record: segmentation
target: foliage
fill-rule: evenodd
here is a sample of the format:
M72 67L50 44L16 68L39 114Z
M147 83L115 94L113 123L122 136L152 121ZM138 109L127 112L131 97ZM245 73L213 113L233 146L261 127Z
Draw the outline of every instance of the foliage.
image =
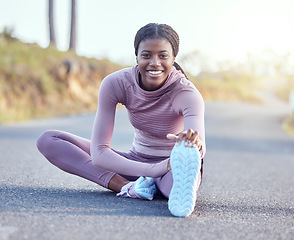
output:
M44 49L35 44L29 44L20 42L19 40L5 37L0 39L0 122L4 122L19 121L34 118L40 118L64 114L91 111L96 109L98 87L102 79L108 74L123 67L106 60L89 59L78 56L72 52L64 52L58 51L55 47L51 47Z
M208 73L201 75L197 77L190 76L190 80L195 84L206 100L214 100L237 101L241 101L260 102L260 99L255 95L255 90L259 88L259 80L257 77L249 75L245 73L230 71L221 71L214 73Z
M0 32L0 41L3 40L10 41L8 40L12 41L10 40L15 40L17 39L13 37L13 30L14 32L13 28L9 28L5 27L3 31L2 32L1 34Z
M97 103L97 94L100 83L105 76L124 67L105 59L99 60L78 56L73 52L63 52L59 51L53 46L44 49L35 44L30 44L24 43L13 37L12 31L5 30L0 36L0 122L8 122L25 120L33 118L41 118L59 115L95 111ZM254 95L252 90L256 87L256 78L245 74L237 73L233 71L223 71L223 72L203 74L199 76L189 76L191 81L193 82L202 94L205 100L224 100L259 101Z
M286 81L286 82L283 86L279 87L276 91L277 96L278 96L283 100L288 102L289 100L290 93L293 88L294 90L294 75L287 75L285 79Z

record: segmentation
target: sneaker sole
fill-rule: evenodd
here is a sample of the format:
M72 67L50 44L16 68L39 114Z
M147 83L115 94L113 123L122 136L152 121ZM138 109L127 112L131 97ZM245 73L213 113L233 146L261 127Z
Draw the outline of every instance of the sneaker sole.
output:
M195 206L196 198L196 191L198 176L200 175L201 159L200 154L197 148L185 147L184 145L184 141L182 141L179 146L174 146L170 158L170 163L172 171L173 183L169 197L168 204L168 208L172 215L179 217L185 217L189 215L193 212Z

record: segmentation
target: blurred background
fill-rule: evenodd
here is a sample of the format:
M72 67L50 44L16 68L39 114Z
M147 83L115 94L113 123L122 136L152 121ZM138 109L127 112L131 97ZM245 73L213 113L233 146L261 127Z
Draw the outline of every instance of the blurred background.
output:
M95 111L99 84L106 75L112 72L135 64L133 44L134 37L138 29L148 23L153 22L170 24L180 35L180 52L176 60L188 74L190 79L201 92L205 100L224 101L248 101L259 104L277 101L290 104L292 90L294 86L294 0L153 0L147 1L137 0L111 1L89 0L12 0L8 1L0 0L0 123L12 122L59 115ZM290 126L293 125L293 115L289 111L289 116L285 116Z

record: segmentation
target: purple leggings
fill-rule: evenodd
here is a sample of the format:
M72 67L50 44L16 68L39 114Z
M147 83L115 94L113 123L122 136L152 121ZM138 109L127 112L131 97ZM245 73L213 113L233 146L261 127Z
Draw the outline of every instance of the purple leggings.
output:
M110 181L116 173L104 169L94 165L92 162L90 152L90 141L72 134L55 130L50 130L43 133L37 141L37 146L39 150L51 163L64 171L84 178L94 182L106 188L107 188ZM154 179L157 188L164 196L168 198L173 183L171 171L170 171L163 176ZM113 150L117 153L131 160L144 162L148 161L149 163L153 159L147 159L132 151L124 153ZM132 181L139 177L134 172L134 176L122 176L129 180ZM199 178L197 189L200 184L201 178Z

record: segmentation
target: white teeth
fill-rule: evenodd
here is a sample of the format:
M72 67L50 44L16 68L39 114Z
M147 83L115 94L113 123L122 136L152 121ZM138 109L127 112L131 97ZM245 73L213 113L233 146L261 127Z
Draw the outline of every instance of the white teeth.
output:
M154 75L158 75L162 73L162 71L148 71L150 74Z

